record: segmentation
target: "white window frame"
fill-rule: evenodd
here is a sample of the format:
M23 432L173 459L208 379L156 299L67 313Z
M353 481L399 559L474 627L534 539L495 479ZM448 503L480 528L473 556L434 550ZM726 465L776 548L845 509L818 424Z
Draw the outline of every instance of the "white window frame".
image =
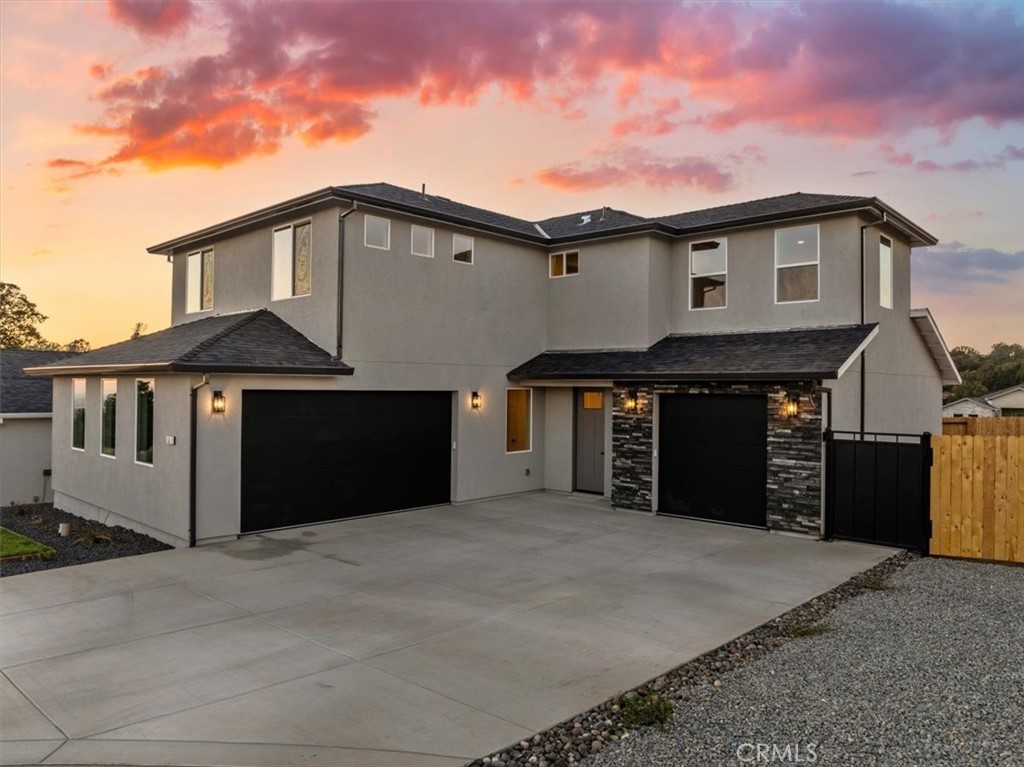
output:
M688 311L700 311L719 310L727 308L729 295L728 280L728 238L722 237L720 238L707 238L691 242L689 246L688 281ZM726 300L722 306L715 306L693 307L693 281L695 277L710 277L719 275L725 276ZM720 272L711 272L695 274L693 270L693 246L712 241L721 243L725 257L725 270Z
M148 463L138 460L138 443L139 409L138 386L139 382L148 382L153 393L153 418L155 419L156 410L155 403L155 378L137 378L134 380L135 422L133 453L134 464L142 466L153 467L154 463L152 460ZM155 430L151 423L150 427L153 432L153 444L151 448L155 454L156 437Z
M798 226L775 229L774 236L775 264L773 275L774 304L779 305L804 304L819 302L821 297L821 240L819 224L803 224ZM817 266L816 275L817 279L816 298L780 302L778 298L778 273L780 269L808 266ZM814 228L816 232L816 260L789 264L779 266L779 232L806 228Z
M202 307L203 289L203 255L206 251L211 253L211 261L215 263L216 259L213 247L189 252L186 257L186 314L196 314L212 311L215 305L211 296L211 305L207 307ZM198 308L191 308L192 302L191 268L193 257L197 257L198 265L198 286L196 290L196 304Z
M428 258L434 258L435 242L435 230L432 228L420 226L412 224L410 234L410 250L413 255ZM429 253L418 252L415 247L415 237L417 230L428 233L429 235Z
M75 451L82 452L86 451L85 430L87 414L87 379L83 378L71 378L71 399L72 419L71 442L71 449ZM74 430L75 412L77 408L76 403L75 390L77 382L81 382L82 390L83 431L83 439L81 447L76 447L74 443Z
M454 233L452 241L452 258L453 262L469 266L474 264L475 260L475 238L470 236ZM463 238L469 242L470 261L465 261L457 260L455 257L456 252L455 241L459 237Z
M117 410L118 388L118 379L114 378L102 378L100 386L100 431L99 452L102 457L114 460L117 454ZM104 451L105 433L105 424L106 420L104 416L105 403L108 395L106 391L108 382L113 384L113 391L115 407L115 411L113 427L114 427L112 454L108 454Z
M271 247L271 301L274 302L306 297L311 295L313 280L313 244L312 240L313 230L311 217L273 227L271 233L272 238ZM309 282L310 290L305 293L297 294L292 292L294 285L294 229L305 224L310 225L310 262L309 266L310 276ZM274 291L276 267L278 256L275 245L276 233L286 230L290 232L289 245L287 256L289 293L285 295L276 295Z
M894 301L893 270L893 241L888 237L880 234L879 243L879 303L881 308L892 309ZM883 274L888 274L888 289L886 292L886 284L883 280Z
M505 451L506 455L517 455L527 453L532 453L532 447L534 432L533 416L534 408L533 397L534 391L532 387L506 387L506 394L505 421L505 432L504 437ZM514 391L524 391L528 392L528 411L527 422L529 435L529 447L521 450L510 451L507 449L508 441L508 404L509 392Z
M580 263L581 265L580 252L577 250L573 250L554 253L549 255L549 279L560 279L566 277L572 277L580 275ZM568 273L568 256L575 254L577 259L577 267L575 272ZM554 274L554 268L555 260L561 258L562 270L562 274Z
M364 217L364 246L370 248L388 251L390 250L390 240L391 224L390 219L382 217L366 214ZM377 245L369 243L368 238L368 224L371 219L384 222L386 226L385 232L386 236L386 242L384 246Z

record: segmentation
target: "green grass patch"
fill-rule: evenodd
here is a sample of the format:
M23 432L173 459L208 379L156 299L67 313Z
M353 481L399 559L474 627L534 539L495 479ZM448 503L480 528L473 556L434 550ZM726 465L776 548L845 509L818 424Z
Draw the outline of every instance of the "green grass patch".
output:
M53 548L39 543L31 539L13 532L0 526L0 559L15 558L30 558L49 559L57 555Z
M666 698L656 694L624 700L620 705L620 715L622 723L628 728L649 727L657 727L664 730L673 717L673 704Z
M889 577L882 575L866 575L859 580L858 585L867 590L878 591L884 591L890 589Z

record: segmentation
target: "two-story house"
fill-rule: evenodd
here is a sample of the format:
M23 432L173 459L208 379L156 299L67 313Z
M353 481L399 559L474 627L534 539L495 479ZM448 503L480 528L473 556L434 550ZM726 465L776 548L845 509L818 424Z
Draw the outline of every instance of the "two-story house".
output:
M151 247L173 264L172 327L31 371L54 376L53 484L56 505L75 513L118 521L174 544L213 541L265 529L539 490L600 493L617 506L818 535L822 526L822 428L894 432L939 431L941 387L959 377L930 314L910 308L910 248L936 243L934 237L876 198L800 193L659 218L646 218L607 208L531 222L384 183L327 188Z

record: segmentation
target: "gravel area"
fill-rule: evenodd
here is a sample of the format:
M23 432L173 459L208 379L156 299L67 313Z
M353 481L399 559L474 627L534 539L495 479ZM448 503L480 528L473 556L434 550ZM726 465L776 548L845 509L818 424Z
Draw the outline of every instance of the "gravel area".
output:
M674 719L663 731L653 728L632 731L581 763L589 767L694 766L803 763L823 765L965 767L1024 765L1024 567L924 558L891 575L885 590L871 590L837 607L828 618L828 631L798 638L720 677L719 685L698 685L677 690Z
M108 526L56 509L50 504L19 505L0 508L0 526L56 549L57 556L48 560L31 559L0 562L0 576L13 575L165 550L171 547L150 537L119 526ZM71 523L71 535L65 538L58 535L58 525L64 522Z

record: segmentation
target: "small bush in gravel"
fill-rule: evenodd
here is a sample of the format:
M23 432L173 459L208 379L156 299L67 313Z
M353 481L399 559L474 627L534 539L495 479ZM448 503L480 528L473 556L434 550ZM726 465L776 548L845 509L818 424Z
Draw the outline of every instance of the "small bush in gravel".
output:
M81 530L75 534L75 542L83 544L90 545L111 544L114 540L114 536L110 533L90 526Z
M788 627L786 631L786 635L796 638L816 636L828 632L831 627L827 621L822 621L818 622L795 622Z
M890 587L889 579L887 576L871 575L867 575L858 580L858 585L868 590L875 591L887 591Z
M620 705L619 714L623 725L628 728L649 727L657 727L663 730L670 723L673 715L673 705L670 700L657 694L653 694L649 696L639 696L629 699L624 699Z

